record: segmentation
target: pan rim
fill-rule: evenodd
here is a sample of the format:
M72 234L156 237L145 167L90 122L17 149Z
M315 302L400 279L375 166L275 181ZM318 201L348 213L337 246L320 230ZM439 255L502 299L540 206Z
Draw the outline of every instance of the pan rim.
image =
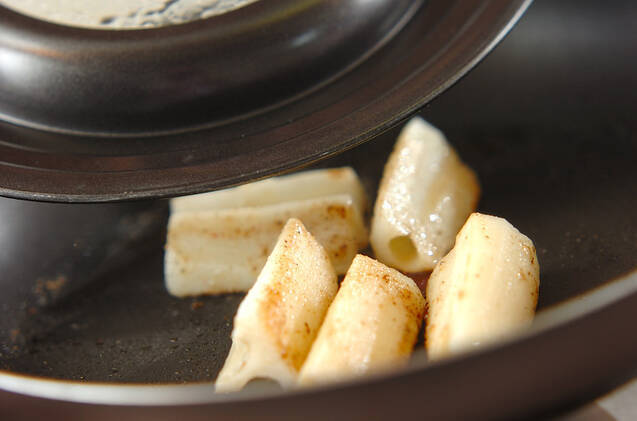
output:
M408 367L337 383L290 390L283 390L268 384L263 389L254 388L231 394L215 394L212 382L197 382L184 384L166 383L149 384L133 383L84 382L35 376L0 370L0 391L24 395L36 398L58 400L83 404L94 404L124 406L169 406L202 405L257 401L278 398L292 398L296 396L310 396L324 391L352 389L365 384L381 383L410 374L426 376L431 369L444 370L454 365L470 363L490 354L509 352L517 346L532 346L550 332L554 333L565 332L572 328L573 324L581 324L586 317L596 318L605 311L611 310L628 300L637 301L637 268L607 283L561 303L554 305L539 312L532 326L525 332L494 345L436 362L427 362L424 353L416 353Z

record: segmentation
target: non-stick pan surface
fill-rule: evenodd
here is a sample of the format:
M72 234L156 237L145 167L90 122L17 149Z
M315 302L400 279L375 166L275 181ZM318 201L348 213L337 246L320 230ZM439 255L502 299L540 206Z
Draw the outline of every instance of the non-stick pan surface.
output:
M142 415L154 419L286 419L408 419L468 419L533 417L581 402L636 374L637 336L633 333L637 310L637 121L634 117L637 107L637 42L631 22L637 19L637 9L628 1L602 5L592 1L536 2L508 39L471 74L421 112L423 116L444 130L464 160L476 169L484 191L478 210L504 217L535 241L541 266L540 317L534 332L520 341L447 363L428 366L421 351L416 353L409 369L396 375L315 391L287 394L266 387L235 396L214 396L211 385L229 348L232 317L242 295L177 299L165 293L162 276L162 228L167 216L166 202L95 205L42 204L5 199L0 201L1 239L0 345L0 387L23 393L0 392L0 417L47 414L48 418L136 419ZM360 172L370 193L374 191L382 168L396 135L396 130L320 165L352 165ZM124 383L209 383L155 389L101 389L91 382ZM36 380L7 373L77 381L39 388ZM61 398L60 393L73 402L34 398L30 394Z

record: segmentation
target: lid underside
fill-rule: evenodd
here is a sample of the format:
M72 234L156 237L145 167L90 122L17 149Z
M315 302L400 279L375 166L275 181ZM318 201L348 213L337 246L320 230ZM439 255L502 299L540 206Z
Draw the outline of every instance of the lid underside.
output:
M527 5L529 1L428 1L420 8L420 2L297 2L279 0L257 3L208 20L150 30L104 31L70 28L38 21L1 9L0 22L3 31L12 35L0 44L0 54L40 42L52 30L58 35L51 41L61 59L46 62L75 68L68 78L79 83L82 89L70 89L68 84L60 83L59 90L37 89L26 83L0 84L4 89L25 88L22 97L1 92L0 98L18 98L15 103L3 101L5 121L0 123L0 194L27 199L74 202L109 201L179 195L217 189L287 171L348 149L399 123L455 81L481 59L508 30ZM182 48L187 44L205 51L211 38L221 40L230 61L215 61L212 53L205 60ZM215 77L179 70L182 64L224 66L230 84L220 84ZM345 18L361 11L353 5L367 4L367 19L360 19L348 29L325 18L342 6ZM246 24L239 16L250 17L271 30L262 33ZM97 59L112 59L120 54L132 60L99 67ZM130 74L138 74L137 81L149 79L152 88L127 85ZM161 71L135 72L140 66L151 69L155 59L158 69L172 68L169 81ZM108 82L81 85L92 70ZM325 22L315 31L298 25L304 19ZM274 55L268 46L287 47L295 43L300 47ZM6 111L10 106L33 114L24 118ZM217 22L239 31L231 38ZM100 96L95 93L108 88L121 95ZM27 56L34 60L45 60L43 52ZM243 37L251 38L253 48L246 48ZM31 37L21 37L28 22ZM290 32L281 32L280 24L289 26ZM236 54L238 44L248 54ZM291 3L299 5L290 12Z

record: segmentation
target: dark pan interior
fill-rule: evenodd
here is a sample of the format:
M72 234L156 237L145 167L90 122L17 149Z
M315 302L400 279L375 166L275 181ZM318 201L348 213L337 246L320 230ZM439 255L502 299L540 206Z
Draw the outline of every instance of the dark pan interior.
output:
M637 13L628 0L599 5L591 1L550 2L537 0L513 32L478 68L423 110L422 115L444 131L459 153L478 172L484 192L478 210L504 217L535 241L541 266L540 309L554 306L633 270L637 265L637 120L635 116L637 95L637 40L631 25ZM165 201L101 205L68 205L25 202L1 198L0 255L0 310L0 369L64 379L129 382L182 382L214 380L227 352L233 314L241 299L241 295L179 299L167 295L162 280L162 248L167 209ZM397 132L393 130L366 144L319 165L324 166L352 165L359 171L369 191L373 192Z

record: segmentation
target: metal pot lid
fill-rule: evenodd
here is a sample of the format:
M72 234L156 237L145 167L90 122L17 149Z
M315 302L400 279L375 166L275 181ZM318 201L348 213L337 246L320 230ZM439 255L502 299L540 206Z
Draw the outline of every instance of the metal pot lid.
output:
M466 73L500 40L526 8L530 0L411 1L317 1L273 0L252 4L223 15L181 25L153 29L109 31L67 27L36 20L0 7L0 194L19 198L69 202L109 201L188 194L227 187L293 169L353 147L402 121Z

